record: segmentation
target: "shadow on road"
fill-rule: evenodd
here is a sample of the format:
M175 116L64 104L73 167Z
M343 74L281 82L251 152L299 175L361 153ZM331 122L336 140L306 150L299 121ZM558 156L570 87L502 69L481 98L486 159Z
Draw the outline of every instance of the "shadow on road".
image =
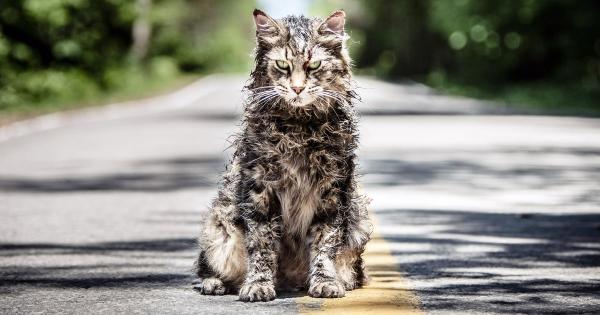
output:
M191 158L183 157L174 159L142 161L122 167L123 173L105 174L98 176L63 176L59 178L39 179L20 177L0 177L0 190L9 191L45 193L66 193L86 191L155 191L160 192L197 187L215 187L219 172L225 168L224 162L220 157L208 158Z
M414 285L426 310L466 312L470 311L548 314L566 314L570 304L575 311L600 312L600 215L555 215L533 214L523 215L437 210L375 210L380 222L385 222L382 228L384 238L391 243L392 252L398 260L402 269ZM373 266L376 271L387 266Z
M73 244L32 243L20 244L0 243L0 257L33 261L41 259L47 262L58 260L64 265L54 266L48 263L38 267L17 264L13 265L0 267L0 293L7 293L13 289L25 286L63 288L119 287L158 286L188 285L191 273L183 273L168 266L168 262L160 263L161 258L176 259L195 250L196 246L196 239L176 238L138 241L127 241ZM98 261L106 263L95 263Z
M164 239L137 241L125 241L96 243L78 244L63 244L41 243L11 244L0 243L0 256L6 256L16 254L18 255L23 253L40 254L88 254L96 252L109 253L119 251L148 251L171 252L192 249L195 245L195 239L190 239L181 238L177 239Z

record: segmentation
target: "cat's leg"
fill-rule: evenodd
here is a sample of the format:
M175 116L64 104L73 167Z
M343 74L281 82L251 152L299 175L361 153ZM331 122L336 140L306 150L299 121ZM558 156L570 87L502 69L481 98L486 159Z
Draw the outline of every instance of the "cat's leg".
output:
M239 300L249 302L273 300L276 296L275 285L275 277L278 267L278 257L281 245L281 221L279 200L275 193L268 189L263 184L256 182L252 176L248 176L245 180L241 195L245 197L239 205L245 225L245 242L247 253L247 274L239 292Z
M345 295L345 291L354 289L365 283L366 277L363 261L361 257L365 246L370 237L372 227L369 220L366 206L368 202L364 197L354 191L352 183L344 195L337 195L334 190L324 193L322 207L311 228L309 237L312 241L310 245L310 258L309 295L315 297L341 297Z
M198 290L201 294L208 295L222 295L227 292L227 288L223 282L223 281L216 277L216 274L210 266L207 261L205 250L206 249L200 248L200 252L198 257L195 263L195 271L199 279L194 280L192 284L193 284L194 289Z
M368 278L364 262L361 256L369 239L372 232L372 225L369 219L367 207L368 200L362 195L355 193L351 199L347 217L347 225L344 245L336 257L336 266L339 277L347 290L351 290L363 286L368 282Z
M248 262L246 278L239 292L239 299L242 301L252 302L259 301L268 301L272 300L276 297L275 286L275 275L277 270L278 254L280 243L279 239L280 235L281 225L278 217L269 220L248 218L246 221L247 226L246 237L246 245L248 256Z
M214 277L205 278L199 280L194 286L194 288L204 295L223 295L228 292L228 288L224 282L220 278Z
M358 259L360 259L360 255L354 251L346 248L340 251L336 256L335 263L335 267L340 281L343 285L346 290L352 290L357 287L357 276L356 272L355 265Z
M368 283L368 278L363 260L361 256L362 250L344 248L336 257L335 263L338 276L347 291L349 291L361 287Z
M309 287L308 294L313 297L324 298L332 298L343 297L345 294L345 287L340 278L337 271L336 260L336 256L343 238L343 230L340 225L330 222L315 223L311 228L309 238L313 240L310 245L310 254Z
M196 265L196 271L198 276L201 280L193 287L201 293L208 295L222 295L232 290L242 282L245 276L246 270L246 251L243 242L243 236L241 231L233 223L227 214L232 212L217 206L213 210L203 225L201 236L199 240L200 252Z

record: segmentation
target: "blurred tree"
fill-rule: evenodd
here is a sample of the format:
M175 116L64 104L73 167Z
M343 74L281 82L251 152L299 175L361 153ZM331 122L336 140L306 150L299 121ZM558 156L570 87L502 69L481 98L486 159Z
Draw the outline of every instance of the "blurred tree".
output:
M153 24L156 31L150 51L151 55L158 55L171 56L176 59L180 68L185 71L231 71L248 70L251 61L250 54L254 40L251 13L255 5L254 1L218 0L157 0L153 12Z
M66 98L86 97L106 85L102 74L109 67L119 64L123 59L123 52L128 50L131 40L131 24L134 16L131 1L121 0L101 1L79 0L0 0L0 38L6 48L4 56L0 60L0 109L17 104L34 103L61 95Z
M514 0L492 1L458 0L400 0L396 1L366 0L362 2L368 17L365 25L357 25L365 35L365 44L357 59L359 67L373 68L377 74L394 77L423 77L432 73L439 75L456 77L466 82L493 83L545 80L572 80L598 83L600 64L600 20L596 17L600 9L600 2L592 0L571 1L553 0Z
M0 111L20 105L36 104L53 100L62 101L78 101L108 90L120 89L124 86L140 86L154 78L172 79L179 71L222 71L246 69L251 60L248 53L252 44L251 14L254 1L214 0L1 0L0 5Z
M135 60L138 62L145 58L147 54L151 36L152 27L150 17L152 2L151 0L137 0L136 9L137 16L133 25L132 33L133 41L132 50Z
M595 75L589 65L597 62L600 55L594 52L594 44L600 40L600 20L596 17L600 9L600 2L591 0L573 1L543 0L474 1L470 0L431 0L430 23L432 30L447 38L452 51L453 68L448 69L449 72L459 73L468 81L481 80L489 82L528 81L544 79L567 80L591 80ZM452 47L452 36L463 35L466 40L464 46Z
M417 75L429 72L434 61L433 49L435 45L436 36L430 32L427 21L430 2L421 0L388 1L382 0L371 0L364 3L366 10L366 22L356 26L366 28L363 46L357 60L358 66L362 68L373 68L378 75L387 76L395 76L399 75L406 76Z

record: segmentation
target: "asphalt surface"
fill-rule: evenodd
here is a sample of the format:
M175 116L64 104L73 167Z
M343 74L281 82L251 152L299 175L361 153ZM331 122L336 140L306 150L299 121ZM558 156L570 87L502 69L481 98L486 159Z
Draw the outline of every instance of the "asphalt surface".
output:
M472 100L439 95L420 85L385 83L359 78L362 114L360 159L363 188L373 199L372 210L378 222L378 229L396 259L396 264L369 266L374 274L389 269L402 272L406 285L419 299L419 307L429 314L510 313L541 314L600 314L600 119L502 115L506 109ZM0 128L0 314L61 313L281 314L298 312L301 293L283 293L273 302L254 304L238 302L236 296L206 297L192 291L190 269L195 256L195 239L199 220L216 191L215 184L230 152L228 139L237 130L243 77L213 76L166 96L107 107L45 117ZM314 309L324 307L315 301Z

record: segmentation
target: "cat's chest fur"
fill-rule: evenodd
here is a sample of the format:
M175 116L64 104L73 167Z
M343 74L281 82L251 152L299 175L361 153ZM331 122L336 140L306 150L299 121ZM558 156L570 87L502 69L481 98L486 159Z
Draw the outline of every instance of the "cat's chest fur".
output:
M281 208L282 221L285 227L284 233L299 237L304 238L311 223L315 212L319 205L320 197L319 188L322 184L317 181L310 173L310 167L306 160L306 156L297 156L296 158L280 161L281 173L281 182L276 192Z
M321 129L301 129L291 133L289 129L285 132L279 133L275 137L271 134L271 152L276 152L271 160L278 172L278 180L273 190L276 194L279 201L282 220L285 227L283 233L303 239L306 235L313 219L315 212L319 210L322 199L322 193L330 188L334 179L339 175L339 165L333 162L340 160L339 153L332 149L328 141L337 141Z

